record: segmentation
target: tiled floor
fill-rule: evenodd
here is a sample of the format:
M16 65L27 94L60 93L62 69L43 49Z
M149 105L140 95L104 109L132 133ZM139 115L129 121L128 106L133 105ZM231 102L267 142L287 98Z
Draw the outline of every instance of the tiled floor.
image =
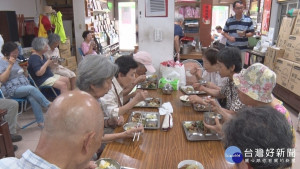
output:
M20 158L23 153L28 149L34 151L37 145L40 136L41 130L37 125L36 123L24 129L18 131L19 134L22 135L23 139L22 141L15 143L18 147L18 149L15 153L16 157ZM300 167L300 133L296 131L296 155L295 162L293 165L292 169L299 169ZM23 125L35 119L31 110L27 110L29 111L23 113L23 115L19 117L19 124ZM288 106L286 106L289 110L291 112L291 116L293 121L294 128L296 128L297 122L297 118L298 112L296 112Z

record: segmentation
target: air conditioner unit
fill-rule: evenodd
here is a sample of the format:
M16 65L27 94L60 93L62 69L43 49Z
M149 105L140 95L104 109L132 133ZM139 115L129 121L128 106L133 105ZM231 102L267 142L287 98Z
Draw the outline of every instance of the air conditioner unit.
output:
M158 17L167 16L167 10L168 0L146 0L146 17Z

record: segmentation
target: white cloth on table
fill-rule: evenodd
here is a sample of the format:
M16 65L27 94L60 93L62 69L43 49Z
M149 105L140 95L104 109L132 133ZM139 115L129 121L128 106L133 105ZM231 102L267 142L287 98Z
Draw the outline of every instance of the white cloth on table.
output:
M162 126L162 130L166 131L171 128L173 127L173 119L172 115L173 111L173 108L170 102L167 102L163 104L162 105L160 109L159 107L159 111L160 115L165 115L164 120Z
M159 109L160 116L161 115L165 115L171 113L173 113L173 109L171 103L169 102L165 102L167 103L163 103L162 105Z

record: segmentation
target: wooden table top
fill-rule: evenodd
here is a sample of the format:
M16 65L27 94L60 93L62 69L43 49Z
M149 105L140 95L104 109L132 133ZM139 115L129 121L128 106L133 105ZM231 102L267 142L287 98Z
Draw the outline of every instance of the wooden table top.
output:
M224 149L221 141L200 141L192 142L187 140L182 125L182 121L188 121L203 120L203 113L194 111L192 107L183 106L183 104L180 100L179 97L184 94L180 91L175 91L170 95L163 95L160 90L148 90L149 94L149 97L161 97L163 103L167 102L171 102L174 110L173 117L173 128L166 132L159 129L153 130L145 130L145 132L140 138L139 142L132 142L132 139L124 139L113 142L107 144L100 158L112 158L119 162L121 166L132 167L138 169L177 169L177 164L183 160L196 160L203 164L205 169L230 169L235 168L234 165L227 163L224 156ZM131 111L139 111L137 110L158 112L158 108L135 108ZM122 132L124 128L118 127L114 132ZM161 126L165 116L161 116ZM124 116L127 121L129 113Z
M193 51L188 54L180 54L180 58L183 59L196 59L197 60L202 59L202 53Z

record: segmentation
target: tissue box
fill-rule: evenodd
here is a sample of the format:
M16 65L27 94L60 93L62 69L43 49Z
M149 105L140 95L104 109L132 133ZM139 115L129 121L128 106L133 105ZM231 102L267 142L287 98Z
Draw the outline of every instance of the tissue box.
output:
M169 80L165 78L161 78L159 81L159 88L162 88L168 83L172 86L174 90L178 90L179 88L179 80L177 79L173 80Z

